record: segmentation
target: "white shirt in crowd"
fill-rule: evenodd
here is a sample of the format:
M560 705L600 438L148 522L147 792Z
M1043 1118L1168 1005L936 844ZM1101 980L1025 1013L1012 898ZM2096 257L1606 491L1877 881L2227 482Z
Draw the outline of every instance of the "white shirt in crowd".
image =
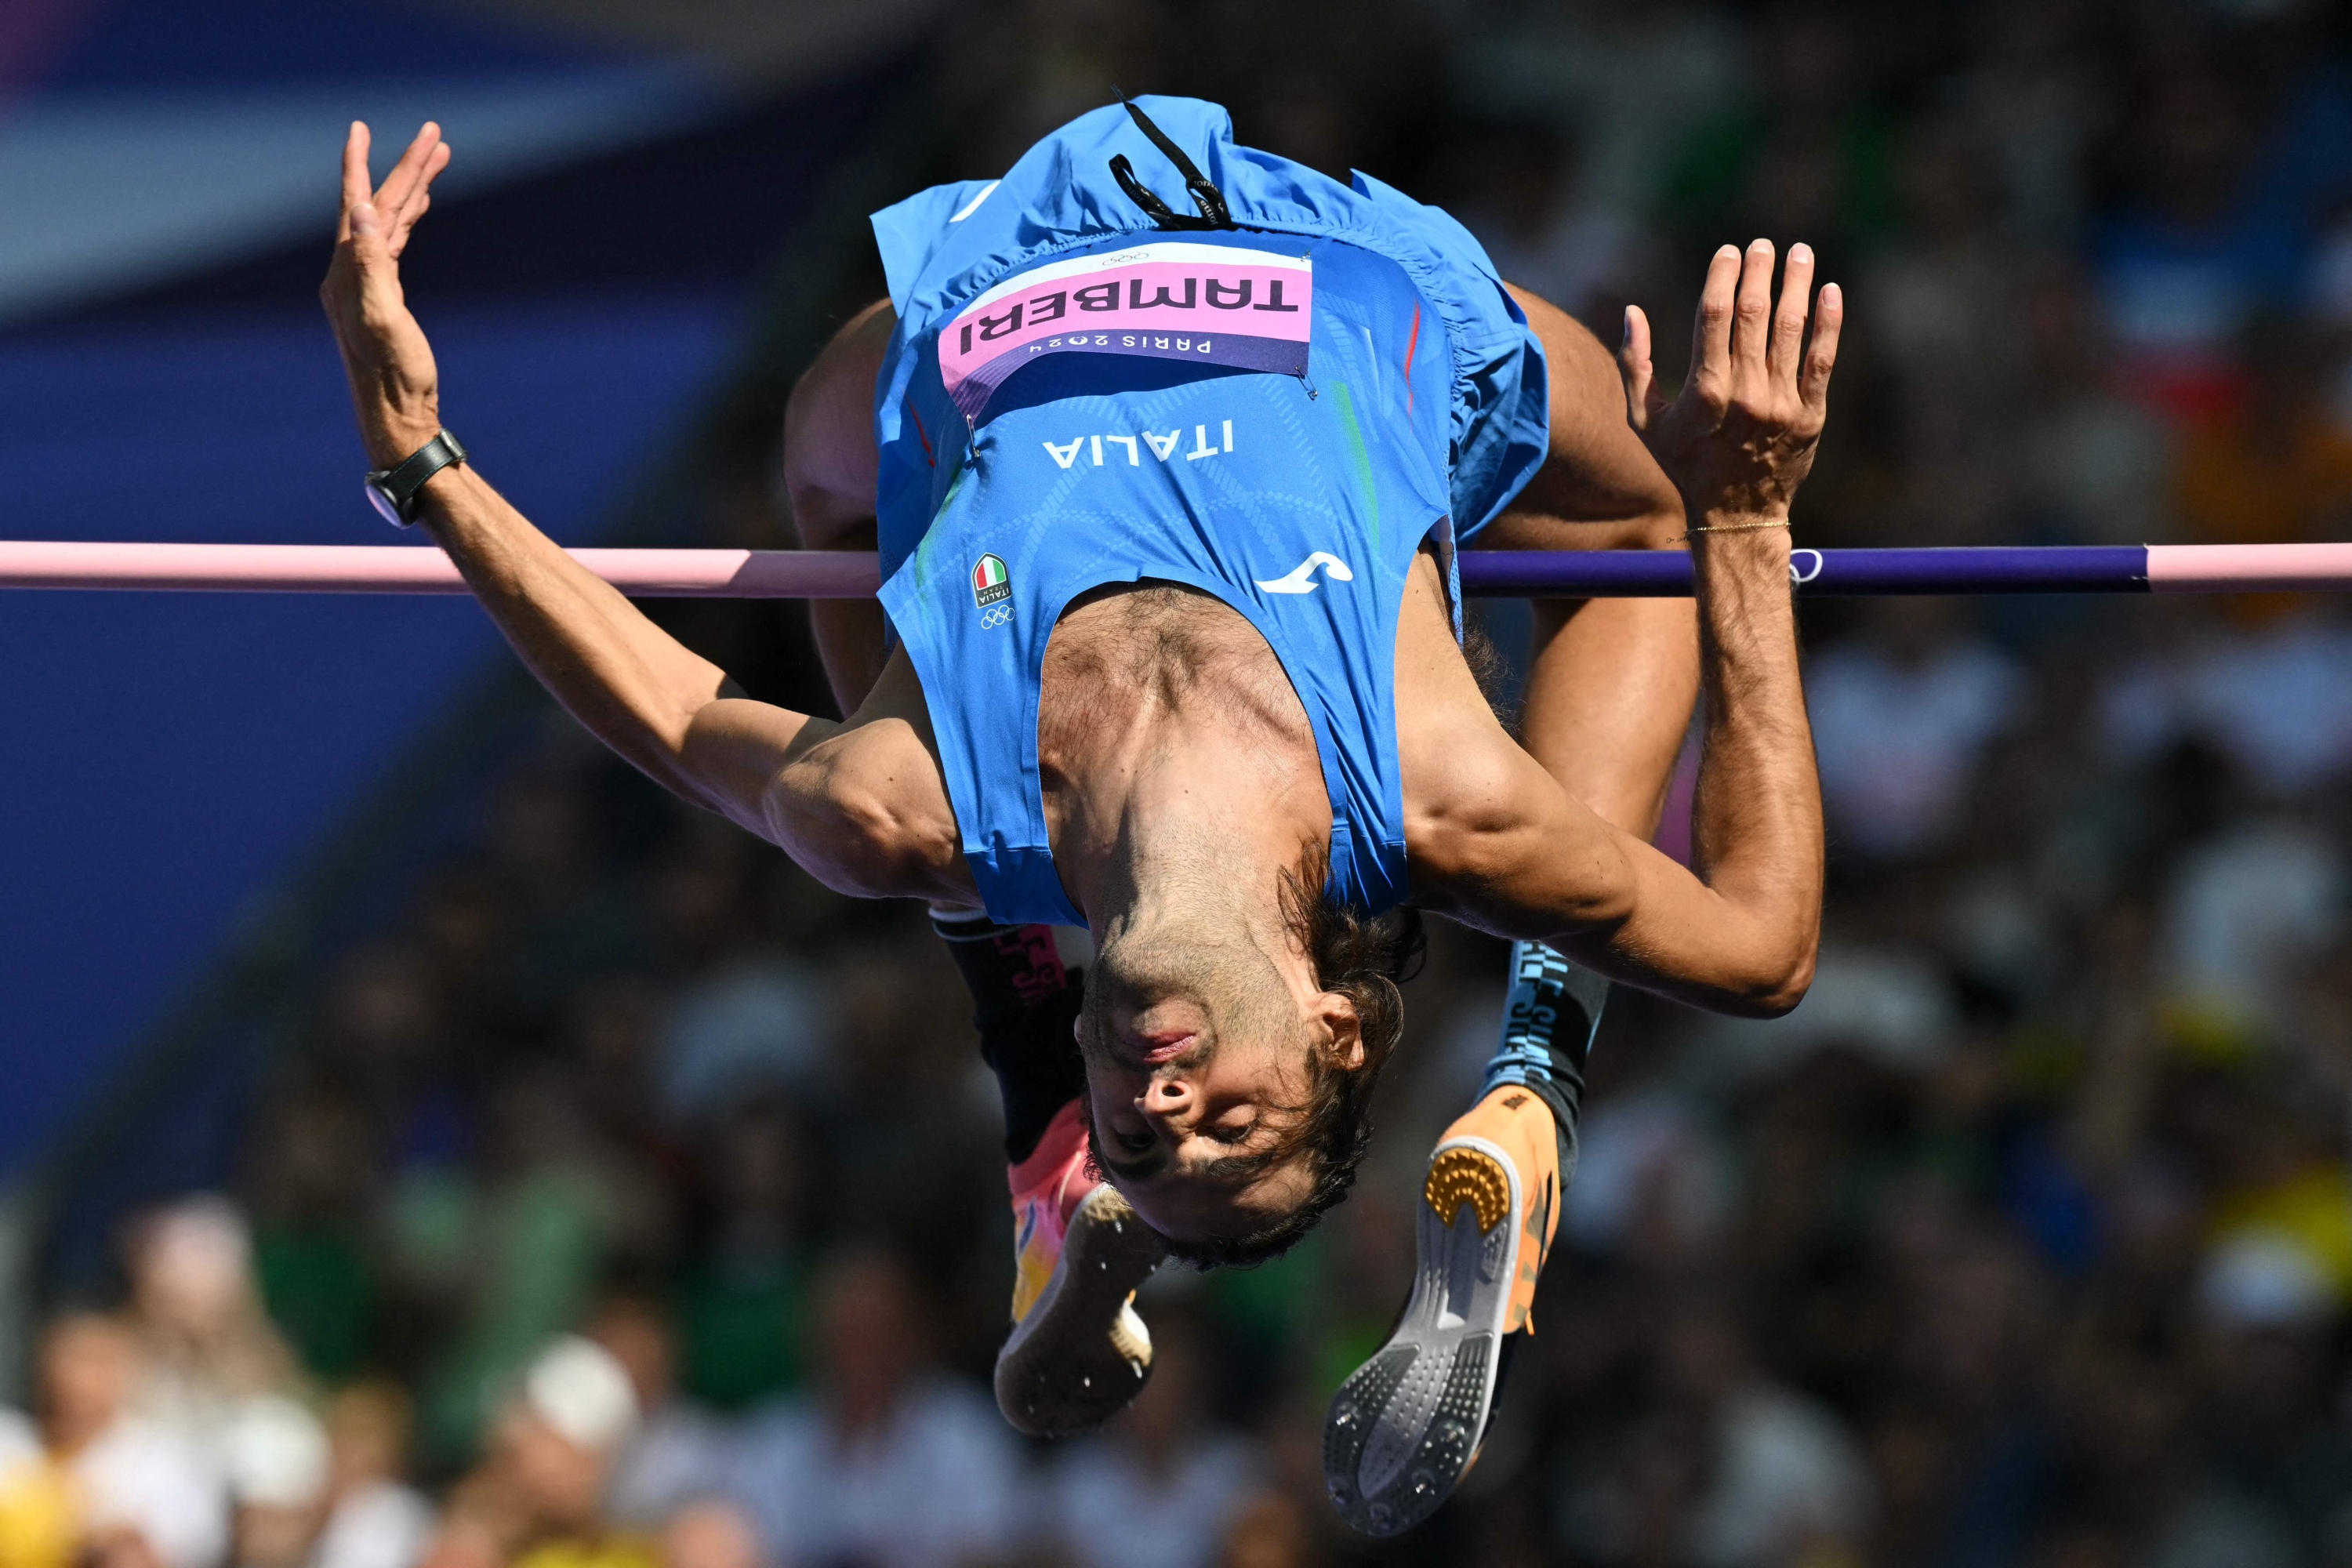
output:
M1078 1568L1213 1568L1257 1466L1253 1449L1239 1439L1220 1436L1191 1447L1163 1480L1149 1477L1128 1447L1099 1440L1069 1450L1045 1483L1043 1503L1058 1542Z
M1691 1554L1706 1568L1757 1568L1790 1560L1791 1553L1809 1542L1855 1542L1867 1523L1874 1500L1867 1465L1834 1415L1805 1394L1761 1382L1727 1399L1718 1417L1716 1479L1691 1521Z
M729 1494L755 1521L772 1554L784 1563L823 1563L852 1558L882 1568L953 1568L957 1563L1007 1555L1015 1542L1020 1464L1013 1439L992 1404L951 1383L933 1382L910 1389L888 1425L844 1446L820 1405L791 1400L753 1417L738 1439Z
M135 1528L167 1568L216 1568L228 1545L228 1500L221 1473L194 1447L165 1426L128 1416L118 1421L78 1453L68 1464L85 1502L86 1529ZM0 1472L17 1464L40 1462L44 1450L37 1429L26 1415L0 1411Z
M436 1516L430 1503L414 1489L391 1481L381 1480L360 1486L339 1500L312 1548L307 1568L412 1568L422 1560L433 1538Z
M1821 784L1833 835L1853 848L1881 857L1901 857L1932 847L1952 829L1989 742L2017 716L2024 684L2013 664L1988 646L1971 642L1952 643L1915 664L1899 663L1867 639L1852 638L1826 649L1811 662L1806 673L1806 693L1816 741Z
M646 1417L618 1457L605 1498L607 1514L614 1523L642 1528L658 1527L681 1508L719 1491L723 1484L729 1434L709 1413L683 1399L671 1399Z

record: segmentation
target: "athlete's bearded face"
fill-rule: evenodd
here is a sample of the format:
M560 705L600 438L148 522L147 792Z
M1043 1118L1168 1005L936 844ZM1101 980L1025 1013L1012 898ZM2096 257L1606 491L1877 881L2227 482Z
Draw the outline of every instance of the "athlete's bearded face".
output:
M1156 1231L1178 1242L1245 1237L1264 1230L1304 1205L1317 1183L1312 1157L1296 1140L1309 1092L1308 1053L1333 1050L1339 1034L1352 1040L1353 1009L1345 999L1316 989L1302 955L1266 952L1238 931L1205 940L1115 940L1103 945L1087 981L1087 1005L1078 1024L1096 1156L1106 1176ZM1295 959L1299 974L1286 973L1284 959Z

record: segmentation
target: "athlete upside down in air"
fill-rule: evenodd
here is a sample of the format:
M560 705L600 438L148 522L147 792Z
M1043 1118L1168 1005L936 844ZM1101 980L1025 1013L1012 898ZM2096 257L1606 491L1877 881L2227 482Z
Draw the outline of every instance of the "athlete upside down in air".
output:
M435 447L391 489L434 468L409 502L530 669L591 731L660 783L772 841L839 891L928 900L980 1001L984 1047L1004 1089L1023 1264L999 1402L1024 1430L1079 1430L1120 1407L1149 1371L1131 1292L1163 1256L1243 1264L1279 1253L1344 1194L1366 1144L1365 1104L1402 1029L1395 908L1407 903L1514 939L1512 1022L1480 1100L1438 1146L1419 1210L1420 1282L1393 1338L1334 1401L1325 1451L1334 1502L1360 1528L1392 1533L1433 1510L1473 1458L1555 1227L1590 1038L1609 979L1733 1014L1778 1015L1803 996L1816 953L1823 841L1789 591L1789 506L1821 435L1843 301L1795 246L1773 302L1773 247L1722 247L1708 263L1688 380L1670 403L1654 383L1647 320L1630 309L1617 363L1561 311L1504 283L1458 224L1361 175L1352 187L1234 142L1224 111L1192 100L1150 99L1088 113L1033 148L1001 181L936 187L875 216L892 294L845 326L796 390L786 425L785 474L805 545L881 551L881 599L813 608L842 722L756 703L540 534L473 469ZM434 358L401 293L396 262L449 151L429 124L373 193L364 126L347 143L340 243L324 289L373 460L393 470L440 434ZM1462 651L1454 549L1670 549L1689 537L1696 599L1541 603L1518 739L1496 720ZM1649 845L1700 684L1707 692L1692 870ZM1096 952L1080 999L1039 927L1087 926Z

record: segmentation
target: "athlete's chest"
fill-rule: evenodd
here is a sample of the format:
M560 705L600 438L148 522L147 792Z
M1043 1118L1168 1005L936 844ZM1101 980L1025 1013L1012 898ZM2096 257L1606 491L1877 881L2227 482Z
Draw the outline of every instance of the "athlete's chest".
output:
M1149 763L1145 756L1166 733L1198 727L1266 754L1279 771L1285 760L1310 777L1317 776L1316 741L1307 715L1278 658L1249 621L1209 595L1177 585L1149 583L1111 587L1080 597L1055 626L1041 664L1038 694L1038 757L1045 784Z

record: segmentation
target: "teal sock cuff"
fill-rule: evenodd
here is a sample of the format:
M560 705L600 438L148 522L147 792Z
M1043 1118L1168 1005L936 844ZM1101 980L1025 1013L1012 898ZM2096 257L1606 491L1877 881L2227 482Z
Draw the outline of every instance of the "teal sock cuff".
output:
M1610 988L1607 980L1572 963L1546 944L1520 940L1512 945L1507 998L1501 1040L1483 1076L1480 1097L1505 1084L1523 1087L1538 1095L1553 1111L1559 1144L1562 1183L1572 1174L1586 1066Z

